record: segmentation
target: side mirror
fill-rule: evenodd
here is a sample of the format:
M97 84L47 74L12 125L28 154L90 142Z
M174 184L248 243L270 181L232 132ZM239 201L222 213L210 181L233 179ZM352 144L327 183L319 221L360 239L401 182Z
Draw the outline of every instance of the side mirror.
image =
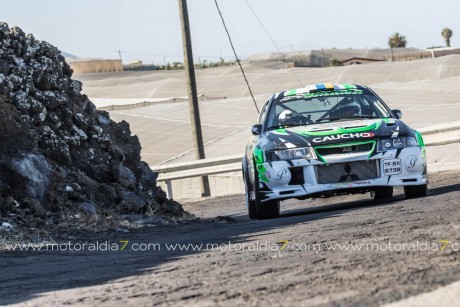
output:
M252 126L251 131L253 135L260 135L262 131L262 125L259 124L257 125Z
M403 114L402 115L402 111L398 109L393 109L395 110L391 110L393 114L394 114L397 119L401 119Z

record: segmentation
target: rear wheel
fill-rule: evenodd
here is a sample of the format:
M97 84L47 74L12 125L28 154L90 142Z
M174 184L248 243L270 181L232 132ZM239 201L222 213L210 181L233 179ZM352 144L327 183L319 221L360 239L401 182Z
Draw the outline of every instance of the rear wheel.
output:
M279 217L280 209L280 202L275 200L261 202L261 194L259 190L259 178L257 168L254 171L254 189L255 217L258 219L270 219ZM254 162L254 166L256 165Z
M377 187L373 190L370 193L372 199L375 200L385 199L393 197L393 187L391 186L386 186L382 187Z
M416 198L417 197L426 196L427 194L427 186L425 183L424 185L404 186L404 191L406 199Z

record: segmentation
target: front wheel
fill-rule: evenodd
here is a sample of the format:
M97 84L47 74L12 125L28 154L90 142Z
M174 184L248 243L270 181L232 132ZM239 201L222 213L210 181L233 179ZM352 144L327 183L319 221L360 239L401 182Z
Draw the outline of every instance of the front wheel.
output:
M262 196L259 190L260 189L259 184L259 177L258 172L256 168L256 164L254 162L254 192L255 214L255 218L260 219L270 219L279 217L280 211L280 202L276 200L261 202Z
M259 202L256 202L256 215L258 219L270 219L279 217L280 211L280 202L278 201L268 201L263 203Z
M377 187L373 190L370 193L372 199L374 200L378 200L390 198L393 196L393 187L391 186L384 186L382 187Z
M427 184L423 184L425 185L404 186L404 191L406 199L416 198L417 197L426 196L427 194Z
M247 172L245 172L244 167L243 165L243 176L245 191L245 198L246 206L248 211L248 215L249 219L255 219L257 218L256 213L256 205L255 201L251 198L251 185L249 181Z

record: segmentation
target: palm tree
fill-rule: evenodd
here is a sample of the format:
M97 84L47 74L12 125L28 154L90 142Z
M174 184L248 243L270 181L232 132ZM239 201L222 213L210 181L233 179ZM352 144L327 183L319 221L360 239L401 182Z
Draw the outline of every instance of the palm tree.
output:
M397 32L391 36L389 37L388 42L389 47L392 48L406 47L407 43L406 37Z
M452 37L453 33L453 31L452 30L448 28L444 28L441 33L441 34L443 37L446 43L446 47L450 47L450 38Z
M343 66L343 63L337 59L333 58L331 58L330 61L330 66Z

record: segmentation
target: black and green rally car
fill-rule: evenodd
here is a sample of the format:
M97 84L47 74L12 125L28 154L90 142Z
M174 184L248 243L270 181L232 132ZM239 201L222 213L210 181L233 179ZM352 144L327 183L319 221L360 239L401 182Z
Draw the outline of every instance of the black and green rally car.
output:
M394 186L404 186L406 198L416 197L426 195L428 182L425 147L421 134L401 121L401 110L391 110L375 92L366 86L347 84L318 84L276 93L270 97L259 114L258 123L252 127L252 137L247 146L243 162L243 175L246 192L246 201L249 217L253 219L273 218L278 216L280 211L280 201L291 198L303 199L357 193L370 192L372 199L392 198Z

